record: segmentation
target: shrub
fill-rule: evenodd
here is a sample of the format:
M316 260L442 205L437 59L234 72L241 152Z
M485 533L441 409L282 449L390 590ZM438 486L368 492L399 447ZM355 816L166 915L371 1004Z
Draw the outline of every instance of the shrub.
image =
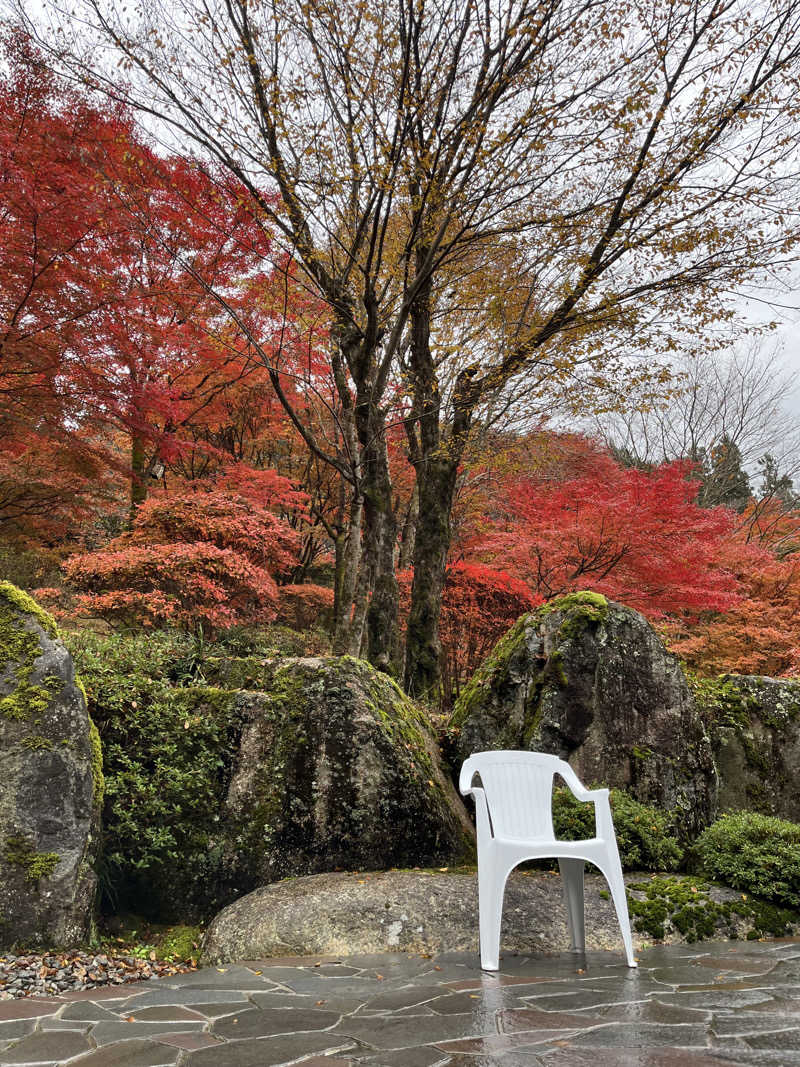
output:
M695 843L694 855L703 873L710 878L784 906L800 909L800 825L770 816L749 812L724 815L702 833Z
M264 505L235 492L212 487L207 489L189 487L171 494L155 493L137 509L131 531L114 539L104 550L74 555L64 565L68 580L83 594L76 599L77 608L125 625L173 625L189 630L219 630L243 621L269 622L276 616L278 592L273 576L285 573L294 564L299 538L293 529Z
M613 819L623 868L629 870L673 871L678 869L683 859L683 851L674 836L669 813L641 804L622 791L614 789L610 796ZM578 802L567 788L555 788L553 795L553 820L556 836L566 841L593 837L595 833L594 804Z
M171 680L178 662L188 653L189 639L173 633L103 636L86 632L66 636L86 689L91 713L102 738L106 783L103 855L100 874L104 910L129 909L152 919L184 921L206 916L226 903L241 889L230 885L220 843L221 811L230 773L230 752L237 750L239 726L234 709L234 695L208 686L175 686Z

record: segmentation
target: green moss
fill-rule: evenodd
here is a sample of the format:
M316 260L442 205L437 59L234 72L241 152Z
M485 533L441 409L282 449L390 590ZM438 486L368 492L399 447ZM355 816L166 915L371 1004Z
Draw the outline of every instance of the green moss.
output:
M199 926L181 925L169 927L155 940L154 947L158 956L165 959L187 960L197 956L202 935L202 930Z
M98 809L102 806L105 794L105 781L103 771L103 761L102 746L98 730L93 720L89 716L89 739L91 750L91 764L93 787L93 805Z
M562 687L568 686L568 680L564 666L563 655L559 649L555 649L548 660L551 668L551 672L557 683Z
M608 601L604 595L589 591L576 591L551 600L537 610L537 615L544 616L556 611L568 611L578 607L590 609L596 619L600 620L606 616L608 611Z
M741 900L715 901L710 894L711 885L698 879L675 877L655 877L646 882L631 884L628 888L628 905L635 929L657 940L663 940L672 928L676 930L689 942L713 938L719 929L735 937L736 917L747 920L753 925L746 935L750 940L766 936L784 936L791 931L798 918L796 914L759 899L742 895Z
M48 634L54 638L58 636L54 621L26 594L8 582L0 582L0 677L12 664L13 674L11 679L12 691L0 698L0 714L12 721L27 721L31 718L44 713L63 683L56 676L49 676L38 685L31 681L36 661L41 653L40 639L37 633L26 629L20 616L20 611L32 614Z
M697 707L707 724L711 726L730 726L738 729L751 727L751 712L757 710L757 702L751 698L726 675L715 677L701 677L687 671L686 676Z
M42 878L51 877L60 859L58 853L37 853L28 839L21 834L7 837L2 854L2 858L8 865L22 867L26 872L26 880L30 882L37 882Z
M53 639L57 639L59 635L57 626L52 616L42 608L26 593L8 581L0 581L0 598L20 612L31 614L35 617L44 631Z
M21 739L20 744L29 749L34 750L51 750L53 747L53 742L48 738L38 735L27 735Z
M631 748L631 755L634 760L645 761L653 757L653 750L648 747L641 747L634 744Z
M654 878L647 882L631 884L628 891L629 908L635 929L657 940L664 940L669 925L682 934L686 941L691 942L712 937L720 923L731 923L730 907L716 902L710 897L707 884L691 879L674 877L670 878ZM633 895L633 892L644 893L643 899Z
M566 616L558 632L558 641L565 642L575 639L591 624L598 624L603 622L607 616L609 608L607 599L603 595L591 592L574 592L549 602L539 609L537 614L540 619L554 612L561 612Z

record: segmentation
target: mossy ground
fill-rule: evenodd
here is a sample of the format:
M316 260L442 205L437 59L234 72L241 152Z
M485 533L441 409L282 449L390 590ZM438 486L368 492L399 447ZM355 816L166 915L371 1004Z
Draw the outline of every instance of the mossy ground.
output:
M203 931L202 926L181 924L168 925L149 922L143 917L128 913L106 919L99 935L99 944L108 952L117 955L128 955L144 959L156 959L174 962L197 962Z
M678 932L688 943L719 937L737 937L742 922L748 926L746 937L751 940L769 936L778 937L788 935L800 919L799 914L746 894L734 899L714 899L712 895L713 884L691 877L653 875L649 880L630 884L628 888L628 903L632 924L637 931L657 940L663 940L671 933Z

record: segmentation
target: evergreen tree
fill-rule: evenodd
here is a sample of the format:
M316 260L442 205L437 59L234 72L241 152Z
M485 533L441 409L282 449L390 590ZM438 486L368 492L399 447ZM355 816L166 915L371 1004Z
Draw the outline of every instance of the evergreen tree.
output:
M701 464L701 486L698 497L698 503L704 507L726 506L741 513L745 508L752 494L749 477L742 465L742 453L737 445L726 432L721 438L699 457Z

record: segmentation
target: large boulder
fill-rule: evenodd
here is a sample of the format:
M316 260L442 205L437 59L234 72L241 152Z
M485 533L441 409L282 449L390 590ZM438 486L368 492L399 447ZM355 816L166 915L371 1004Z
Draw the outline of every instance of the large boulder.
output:
M33 600L8 582L0 582L0 948L22 945L70 945L84 940L90 929L96 877L92 866L99 842L99 817L102 798L102 770L99 738L88 716L85 695L74 674L72 659L58 637L55 623Z
M464 807L441 767L432 730L421 712L388 677L361 661L343 657L275 660L262 680L262 692L241 692L237 697L237 713L242 719L242 733L225 804L225 860L241 889L286 877L327 871L449 864L473 852L472 829Z
M719 812L753 810L800 823L800 682L757 676L724 675L718 678L697 679L693 683L696 702L708 722L719 776Z
M568 760L583 781L624 788L641 802L675 810L680 829L693 836L713 819L716 809L717 780L710 741L678 660L668 652L650 624L638 612L593 593L575 593L551 602L521 618L498 645L458 700L451 721L457 756L464 760L471 752L493 749L522 749L547 752Z
M256 890L223 909L208 927L201 949L203 962L212 964L290 956L358 955L383 952L436 953L478 951L478 902L476 873L387 871L372 873L336 873L286 880ZM745 906L738 891L704 884L696 879L660 878L634 873L625 875L629 890L634 941L637 949L654 939L679 942L709 938L746 937L768 931L779 934L795 929L792 916L752 901ZM570 946L560 878L548 871L514 871L505 890L501 946L503 953L564 952ZM586 945L589 950L613 950L623 962L621 934L605 880L598 874L588 873L585 887Z

